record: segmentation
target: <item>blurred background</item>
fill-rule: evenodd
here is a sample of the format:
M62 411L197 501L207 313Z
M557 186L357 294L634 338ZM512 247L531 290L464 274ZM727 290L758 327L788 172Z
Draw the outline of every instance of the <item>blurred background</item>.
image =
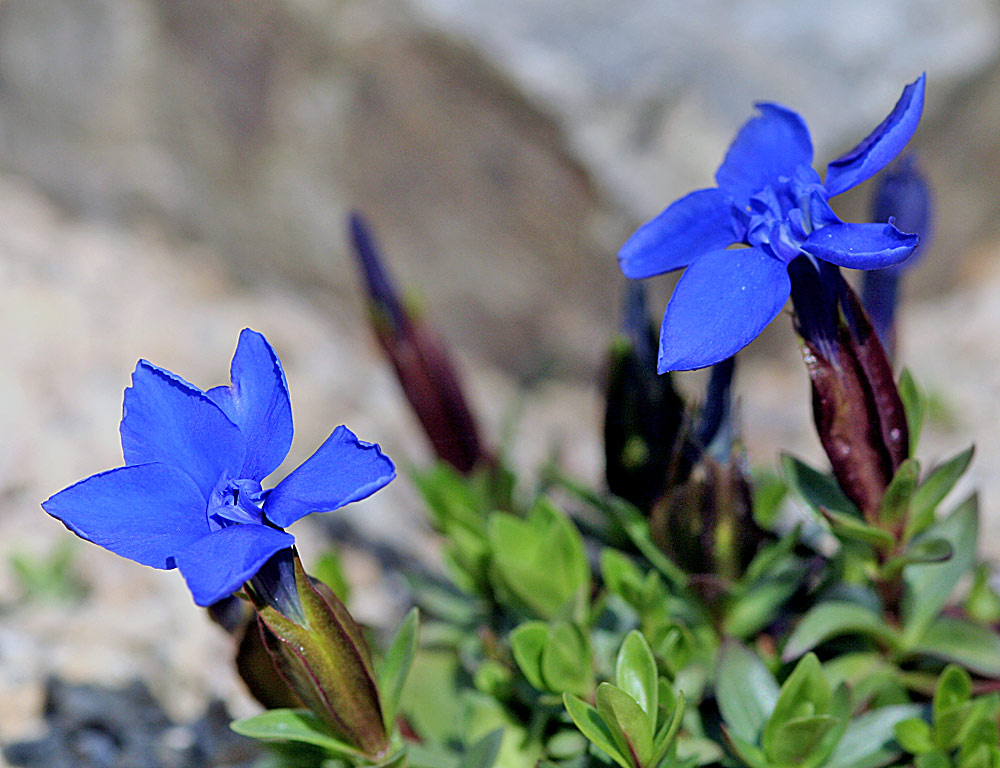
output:
M1000 557L1000 8L996 0L849 0L797 4L781 0L574 0L561 3L472 0L1 0L0 5L0 327L5 331L0 368L0 744L38 737L46 677L114 685L141 678L176 720L192 720L217 696L239 715L253 710L229 668L230 640L194 608L179 576L146 569L74 540L37 506L42 499L84 476L121 464L117 430L123 390L137 359L143 356L204 388L225 382L239 330L247 325L267 335L285 364L298 430L286 473L343 422L401 463L426 461L431 455L370 334L345 236L345 218L353 208L367 214L398 277L452 346L490 441L509 428L515 464L530 469L556 451L570 471L596 483L600 477L601 374L607 342L617 326L622 286L614 253L635 226L690 189L712 185L712 174L755 100L775 100L799 110L812 128L819 167L867 134L888 113L905 84L928 72L928 103L912 146L935 189L934 242L906 283L898 355L933 396L936 413L921 454L928 463L977 442L972 479L984 492L986 554ZM808 386L787 319L781 317L748 352L737 379L751 463L773 468L779 449L821 457L809 420ZM363 539L382 541L432 562L433 545L405 476L387 490L343 513ZM346 555L360 619L377 622L397 608L401 586L380 579L378 562L361 548ZM36 596L10 561L45 563L68 540L81 591L67 602ZM866 219L871 191L866 184L837 202L844 219ZM296 531L306 559L324 546L321 529L305 520ZM650 282L657 314L670 296L670 277Z

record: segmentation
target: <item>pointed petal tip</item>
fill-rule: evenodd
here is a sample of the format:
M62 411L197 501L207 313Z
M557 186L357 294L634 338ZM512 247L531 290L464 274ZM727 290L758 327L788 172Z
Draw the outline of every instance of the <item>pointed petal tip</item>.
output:
M922 73L916 80L905 86L901 95L889 115L866 137L850 151L828 164L826 178L824 182L830 197L838 195L869 179L885 167L901 152L915 132L923 112L926 81L926 73Z
M311 513L332 511L368 497L396 478L395 465L376 443L361 441L347 426L341 425L335 429L323 444L307 459L272 490L264 503L264 511L270 521L282 528Z
M728 246L739 239L733 228L732 217L732 196L717 188L708 188L694 191L675 201L654 218L645 223L623 244L618 253L618 261L622 274L631 279L643 279L685 267L702 254Z

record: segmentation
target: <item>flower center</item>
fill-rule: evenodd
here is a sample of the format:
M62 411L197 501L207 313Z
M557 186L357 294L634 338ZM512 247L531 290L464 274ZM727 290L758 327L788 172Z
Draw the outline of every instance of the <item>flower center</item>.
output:
M207 513L210 528L214 531L235 524L263 524L263 514L261 506L266 495L259 482L249 479L232 479L224 476L218 482L209 499Z
M812 209L814 198L822 199L822 186L814 170L806 166L800 166L791 177L781 176L773 184L769 184L751 197L746 208L734 210L734 216L739 224L746 228L745 242L752 246L758 247L787 264L802 253L801 246L813 228Z

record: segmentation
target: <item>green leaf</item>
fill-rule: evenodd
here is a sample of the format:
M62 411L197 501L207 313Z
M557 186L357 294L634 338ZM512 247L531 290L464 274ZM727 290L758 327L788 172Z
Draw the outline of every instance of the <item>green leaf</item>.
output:
M947 755L939 751L933 751L918 756L915 762L915 768L954 768Z
M672 585L679 589L686 588L688 581L688 575L659 549L651 539L648 521L637 508L626 501L613 496L603 507L616 521L639 551Z
M756 742L778 699L779 689L776 681L762 661L751 651L735 641L727 641L722 646L719 655L715 687L716 700L729 733L739 739L752 744Z
M512 651L515 660L528 682L535 688L541 691L546 690L545 680L542 674L542 659L549 633L547 624L540 621L530 621L522 624L512 631L509 638Z
M419 612L417 608L412 608L401 624L379 671L379 689L383 718L387 731L391 732L402 691L417 648L419 621Z
M273 709L254 716L235 721L230 726L233 731L242 735L267 741L289 741L309 744L352 759L362 758L363 754L348 744L333 736L324 722L307 710L293 709Z
M798 587L798 578L785 578L787 579L765 582L748 590L736 599L728 606L723 623L723 630L727 635L742 639L750 638L770 622L782 605L788 600Z
M350 595L350 587L344 575L342 566L338 552L333 549L329 549L320 555L313 564L311 571L312 575L327 585L342 602L348 602Z
M650 761L650 766L658 766L673 744L681 726L686 707L685 699L683 693L678 694L672 704L672 710L669 717L665 718L661 726L655 733L653 747L653 754Z
M505 513L492 513L487 524L487 535L496 572L503 586L510 590L530 611L544 619L569 618L589 583L590 573L582 538L576 527L562 511L543 497L536 502L527 520Z
M906 459L898 468L884 494L879 513L879 520L885 527L893 528L907 518L910 499L916 489L920 471L919 462L915 459Z
M898 386L899 394L903 404L909 436L910 456L915 455L927 409L927 400L908 369L904 369L901 373Z
M658 676L656 663L648 643L640 632L633 630L626 637L619 651L616 664L616 685L634 699L650 719L651 728L655 728L658 712Z
M829 714L832 701L832 691L816 655L810 652L800 660L781 688L773 711L764 728L761 742L766 754L772 758L783 749L782 727L788 722L797 719ZM811 733L809 725L803 725L803 733Z
M634 768L631 759L619 749L615 735L597 710L571 694L564 694L563 699L565 707L576 726L591 742L613 759L623 768Z
M934 621L928 629L919 644L909 649L911 655L926 655L962 665L972 672L995 679L1000 678L1000 636L988 628L960 619L943 616Z
M637 759L637 768L649 765L653 750L653 732L649 718L634 699L621 689L608 683L601 683L598 687L596 697L597 710L614 733L616 726L625 741L625 748L621 751L634 755Z
M789 485L807 505L819 513L822 509L849 516L860 517L860 511L844 494L833 478L811 467L790 454L782 454L781 462L785 477Z
M912 646L920 642L921 638L944 606L960 580L973 565L978 537L978 498L973 494L947 517L933 525L914 540L915 544L925 539L940 538L949 542L954 555L945 562L908 565L903 572L906 587L903 602L903 628L904 646Z
M753 494L753 516L758 525L769 530L774 526L783 501L787 494L787 487L782 479L777 475L770 472L754 472L751 483Z
M874 610L860 604L840 601L831 601L816 605L805 614L786 643L782 656L783 661L790 661L795 659L830 639L845 634L859 634L869 637L894 649L898 647L900 637Z
M773 768L765 753L757 746L748 740L742 738L724 728L724 735L738 758L752 768Z
M502 728L497 728L480 739L467 750L459 763L459 768L492 768L500 751L504 733Z
M919 715L921 707L917 705L895 705L878 708L861 715L850 721L828 761L824 764L824 768L875 768L892 762L900 755L900 750L894 742L897 724Z
M912 496L910 507L910 515L905 536L909 538L921 532L933 523L936 509L966 471L971 462L974 452L974 446L971 447L933 469L929 475Z
M882 529L868 524L861 519L853 516L835 512L825 508L821 508L820 513L829 524L832 533L839 539L846 542L858 542L882 551L890 551L896 542L892 535Z
M580 695L589 695L593 687L592 670L592 658L587 639L579 628L566 622L558 622L550 627L541 662L541 673L547 689L556 693L572 693Z
M935 747L931 734L931 729L928 723L918 716L914 716L897 723L894 728L895 738L904 749L911 754L918 755L932 751Z
M960 667L954 664L949 664L942 673L937 684L933 700L933 709L936 714L968 702L972 693L972 680L968 673Z
M785 720L776 730L773 737L765 743L765 752L773 763L799 766L807 762L814 765L820 760L814 754L822 745L824 740L839 724L839 720L831 715L813 715Z
M973 583L965 599L964 608L969 617L981 624L990 625L1000 622L1000 597L990 584L991 568L985 563L980 563L976 565Z
M460 726L463 708L456 683L460 667L455 651L436 648L420 648L417 653L403 691L401 707L413 725L416 732L425 737L429 742L446 743L457 742L463 735ZM427 706L428 701L434 702L434 706Z
M940 538L923 538L913 543L902 555L892 558L882 566L880 573L883 580L890 580L898 577L899 573L906 565L925 563L938 563L948 561L953 555L952 545L947 540Z

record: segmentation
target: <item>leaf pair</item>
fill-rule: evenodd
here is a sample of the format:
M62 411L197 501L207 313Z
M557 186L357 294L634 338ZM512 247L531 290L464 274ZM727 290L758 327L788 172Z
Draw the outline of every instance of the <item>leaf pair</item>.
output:
M918 717L907 719L896 724L895 733L898 742L909 752L918 756L917 764L921 766L947 768L993 768L1000 765L1000 730L996 724L1000 701L996 694L978 699L971 699L972 687L971 678L965 670L955 665L949 665L940 676L934 695L930 723Z
M801 660L780 688L769 670L755 654L740 644L730 641L723 645L716 676L716 700L723 718L726 737L739 758L752 768L816 767L831 768L858 768L889 763L900 754L893 744L893 726L901 720L912 716L920 710L911 705L882 707L852 720L848 719L850 704L847 689L843 684L833 687L814 654L809 654Z
M675 697L667 682L659 677L652 651L642 634L634 630L626 636L617 658L614 683L601 683L597 688L595 708L573 695L564 693L564 704L575 724L588 739L623 768L656 768L675 764L676 739L684 709L683 695Z
M500 593L510 598L516 607L543 619L573 618L582 611L590 582L590 569L581 535L570 519L549 500L543 497L537 501L527 517L523 519L507 513L495 513L488 519L487 536L490 550L492 582Z

